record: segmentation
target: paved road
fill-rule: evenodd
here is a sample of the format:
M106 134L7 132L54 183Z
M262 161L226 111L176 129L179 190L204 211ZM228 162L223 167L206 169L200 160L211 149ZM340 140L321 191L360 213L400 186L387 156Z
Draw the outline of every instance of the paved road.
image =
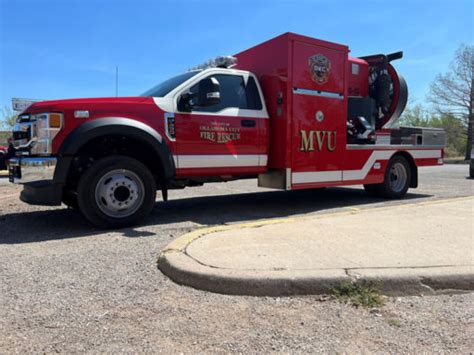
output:
M153 236L163 246L173 238L201 225L212 225L256 220L267 218L326 213L338 210L350 209L354 207L363 208L393 204L403 204L434 199L474 195L474 180L467 179L468 165L446 165L441 167L420 168L419 188L411 190L405 199L397 201L387 201L368 197L360 186L319 190L285 192L258 188L255 180L248 180L206 185L202 187L171 191L169 203L158 202L151 216L143 226L121 230L112 234L131 238ZM0 245L11 245L42 241L67 239L76 237L100 235L75 211L62 207L53 207L31 206L21 203L17 198L21 187L10 184L4 178L0 180Z
M420 169L420 188L412 191L405 200L388 202L367 197L361 188L336 188L323 190L286 192L258 189L254 180L217 184L170 192L171 202L158 203L146 225L113 232L97 232L77 213L69 209L28 206L17 200L19 189L0 180L0 338L0 352L148 351L283 351L292 352L382 350L395 352L442 351L468 352L474 348L469 333L473 330L469 311L473 306L473 294L393 299L379 312L351 308L333 301L320 302L318 297L262 298L224 296L178 286L162 275L156 268L156 257L171 240L201 225L228 223L294 215L318 214L355 207L363 208L389 204L402 204L441 198L473 195L474 181L466 179L468 168L465 164Z
M442 167L431 167L420 169L419 188L411 190L405 199L392 201L368 197L361 186L304 191L282 191L258 188L255 180L245 180L226 183L208 184L203 186L170 192L170 201L166 203L158 202L150 217L143 227L126 229L119 232L125 236L140 236L144 235L175 236L199 225L212 225L286 216L322 213L354 207L361 208L392 204L401 204L432 199L473 195L474 189L473 180L468 179L468 165L446 165ZM51 208L39 206L29 206L19 202L16 196L19 187L14 188L1 178L0 193L0 225L6 236L8 242L15 243L75 237L96 233L80 215L74 211L63 208Z

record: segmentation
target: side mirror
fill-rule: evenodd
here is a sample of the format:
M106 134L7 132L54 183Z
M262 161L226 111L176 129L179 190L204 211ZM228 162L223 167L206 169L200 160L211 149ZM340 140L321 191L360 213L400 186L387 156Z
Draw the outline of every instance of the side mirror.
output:
M198 85L198 91L197 96L195 102L195 106L205 107L215 105L220 102L220 85L216 78L212 77L206 78L201 80Z
M191 95L188 93L184 93L184 94L180 96L177 107L179 111L184 112L191 112Z

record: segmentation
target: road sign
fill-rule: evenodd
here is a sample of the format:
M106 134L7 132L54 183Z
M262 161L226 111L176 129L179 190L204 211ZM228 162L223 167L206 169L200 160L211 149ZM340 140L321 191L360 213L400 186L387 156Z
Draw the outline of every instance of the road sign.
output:
M37 100L21 98L12 98L12 109L15 111L21 112L25 110L31 105L36 102L40 101L42 100Z

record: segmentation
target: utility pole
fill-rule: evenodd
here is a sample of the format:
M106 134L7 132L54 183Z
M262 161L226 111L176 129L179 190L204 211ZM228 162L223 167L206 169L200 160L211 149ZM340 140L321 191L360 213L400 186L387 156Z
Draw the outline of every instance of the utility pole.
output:
M115 92L115 96L118 97L118 66L116 66L116 79Z

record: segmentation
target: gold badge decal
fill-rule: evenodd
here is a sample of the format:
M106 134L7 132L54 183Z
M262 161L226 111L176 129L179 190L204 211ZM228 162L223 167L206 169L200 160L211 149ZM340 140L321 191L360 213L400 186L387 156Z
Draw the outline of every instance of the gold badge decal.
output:
M329 76L331 68L331 63L329 59L325 56L321 54L317 54L310 57L309 58L308 62L310 69L312 80L318 84L323 84L327 83Z

